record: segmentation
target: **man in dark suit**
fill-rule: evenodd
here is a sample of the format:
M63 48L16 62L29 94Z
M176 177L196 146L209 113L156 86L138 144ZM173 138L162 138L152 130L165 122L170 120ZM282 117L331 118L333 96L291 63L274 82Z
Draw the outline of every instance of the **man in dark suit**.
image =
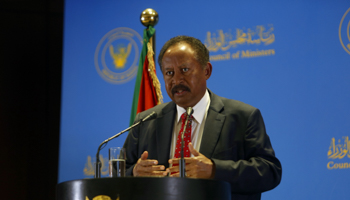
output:
M266 132L263 120L259 110L251 106L238 101L217 96L207 88L206 81L210 78L212 71L212 66L209 61L209 53L205 46L197 39L186 36L178 36L168 41L161 50L158 61L164 78L166 90L172 102L162 104L138 114L135 120L136 122L154 111L158 114L156 118L143 123L130 132L124 144L127 154L127 175L138 176L179 176L179 167L174 165L178 163L178 159L174 157L177 135L179 131L179 120L182 113L189 107L193 107L194 113L192 139L188 146L191 156L186 159L186 177L194 178L214 179L228 181L231 185L232 199L260 199L262 192L272 189L280 183L281 177L281 165L275 155Z

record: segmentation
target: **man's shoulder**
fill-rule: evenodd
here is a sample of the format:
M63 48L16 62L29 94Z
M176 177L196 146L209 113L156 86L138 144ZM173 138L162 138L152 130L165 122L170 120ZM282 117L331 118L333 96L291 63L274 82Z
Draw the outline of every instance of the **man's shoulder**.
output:
M168 103L163 103L155 106L149 109L139 113L136 117L141 119L145 117L151 113L154 112L156 112L157 116L159 116L166 112L168 112L174 110L175 106L176 105L172 102L166 102Z
M227 113L237 113L248 114L248 115L257 110L259 110L257 108L253 106L238 100L232 99L230 99L216 95L217 94L212 93L212 99L211 99L213 108L214 107L219 108L224 112Z
M253 110L258 109L253 106L241 101L233 99L229 99L224 97L221 97L224 104L224 105L237 109L249 110Z

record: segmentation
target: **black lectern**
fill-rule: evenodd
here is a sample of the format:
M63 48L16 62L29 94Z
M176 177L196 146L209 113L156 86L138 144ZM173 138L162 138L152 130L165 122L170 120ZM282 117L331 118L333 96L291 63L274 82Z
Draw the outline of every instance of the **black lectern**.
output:
M88 179L74 180L61 183L57 185L57 200L145 200L147 199L158 200L230 200L231 198L229 183L222 181L198 179L178 178L145 178L127 177L125 178L110 178Z

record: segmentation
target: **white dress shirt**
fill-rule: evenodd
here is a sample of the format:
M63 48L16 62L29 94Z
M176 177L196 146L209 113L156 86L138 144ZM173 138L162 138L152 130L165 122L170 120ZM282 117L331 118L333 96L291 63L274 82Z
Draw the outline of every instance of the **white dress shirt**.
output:
M194 119L192 120L191 139L194 148L198 151L199 151L200 146L204 129L206 119L208 110L210 103L210 97L207 89L206 92L200 101L193 107L193 111L194 111L192 115ZM181 128L181 115L187 111L183 108L177 105L177 114L175 118L174 124L174 128L172 136L171 148L170 154L170 158L174 158L174 153L179 132ZM193 157L192 153L190 157Z

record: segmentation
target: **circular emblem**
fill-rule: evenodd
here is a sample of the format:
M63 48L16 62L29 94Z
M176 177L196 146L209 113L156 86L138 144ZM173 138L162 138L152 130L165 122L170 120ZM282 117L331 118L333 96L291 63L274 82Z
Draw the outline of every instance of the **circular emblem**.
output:
M132 29L124 27L120 27L110 31L105 35L103 37L98 44L96 49L94 58L95 64L96 69L99 75L106 81L110 83L117 84L121 84L126 82L132 79L137 74L139 54L140 50L139 49L142 45L142 38L137 32Z
M345 51L349 54L350 54L350 16L349 11L350 13L350 7L345 13L342 18L339 27L339 36L340 42Z

